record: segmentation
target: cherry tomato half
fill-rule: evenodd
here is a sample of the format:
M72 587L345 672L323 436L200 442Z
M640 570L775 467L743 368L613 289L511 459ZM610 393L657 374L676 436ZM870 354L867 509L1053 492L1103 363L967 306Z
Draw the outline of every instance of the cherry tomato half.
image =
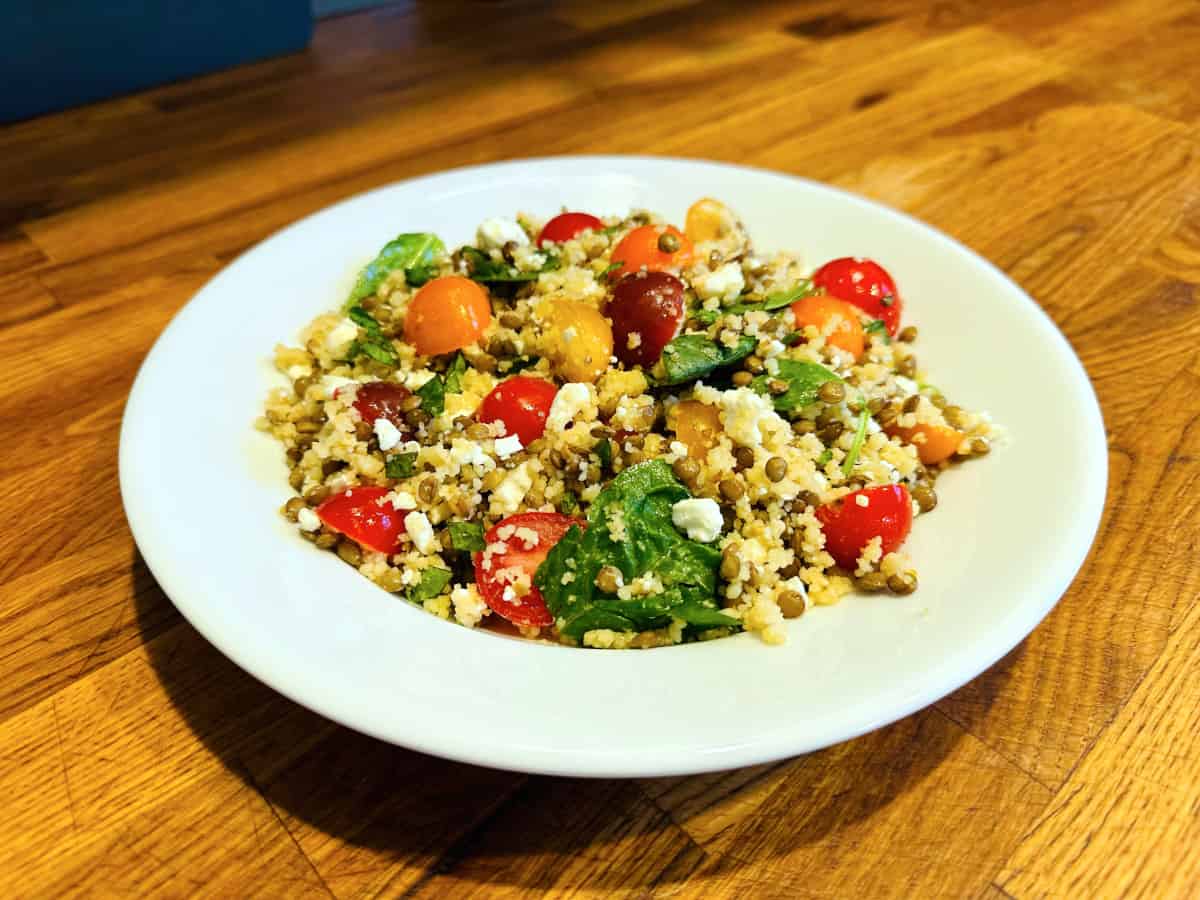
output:
M887 332L894 337L900 328L902 302L892 278L884 268L871 260L851 257L844 257L827 262L814 273L812 280L815 286L822 288L830 295L854 304L873 317L884 322Z
M381 418L390 422L402 433L404 441L409 438L409 430L404 418L405 414L402 405L413 394L401 384L380 381L363 384L358 387L352 405L366 422L372 425L376 420Z
M897 436L906 442L914 445L917 449L919 458L923 464L930 465L946 460L954 454L965 438L963 433L949 426L919 423L911 427L885 426L884 431L891 436Z
M390 554L398 551L399 537L405 533L404 518L410 510L396 510L389 501L383 499L391 490L385 487L353 487L330 498L316 508L315 513L324 524L369 549Z
M479 407L478 420L489 423L497 421L503 422L506 435L517 434L523 446L527 446L543 434L547 417L557 392L555 385L541 378L518 375L499 384L486 396Z
M612 261L622 263L621 268L615 270L610 277L616 279L644 268L651 272L684 267L692 261L694 250L692 242L689 238L673 226L645 225L630 231L618 244L611 254Z
M865 334L856 308L848 302L826 295L810 295L794 302L791 307L798 328L811 325L822 331L836 318L837 322L825 339L828 345L847 351L857 359L863 354L865 347Z
M627 366L639 365L648 368L658 361L663 349L679 332L685 317L684 285L677 277L661 272L648 272L626 276L616 286L605 310L607 316L612 320L615 356Z
M537 245L541 247L548 243L561 243L572 239L581 233L588 230L601 230L605 227L603 222L597 217L587 213L577 212L564 212L548 221L543 228L537 240Z
M587 527L584 521L557 513L543 512L526 512L507 517L491 528L485 535L485 541L489 548L496 544L502 544L504 549L498 552L486 550L473 555L477 586L484 601L490 609L516 625L547 626L555 622L539 590L532 586L524 596L517 596L510 586L514 577L526 574L531 581L539 565L544 561L550 550L573 525ZM537 535L537 541L531 545L525 540L507 531L510 526L515 530L528 530ZM501 530L510 536L502 540L499 536Z
M912 507L909 492L904 485L887 485L867 488L849 494L835 502L818 507L814 513L822 525L826 540L825 548L842 568L853 571L864 546L877 535L881 538L884 555L896 551L908 536L912 522ZM859 497L866 498L867 505L861 505Z
M477 341L483 334L491 320L491 307L486 290L474 281L461 276L444 276L430 281L420 288L409 304L404 323L405 338L421 356L441 355L459 349Z

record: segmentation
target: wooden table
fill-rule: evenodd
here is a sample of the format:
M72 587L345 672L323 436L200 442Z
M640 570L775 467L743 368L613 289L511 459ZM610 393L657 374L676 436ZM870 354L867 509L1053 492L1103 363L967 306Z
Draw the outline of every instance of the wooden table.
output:
M0 874L5 896L140 894L172 896L422 896L1015 897L1182 896L1200 891L1200 566L1196 566L1200 441L1200 130L1200 6L1194 0L765 2L443 3L430 0L323 22L308 53L0 129L0 346L5 368L0 632ZM1110 434L1111 485L1100 538L1079 578L1053 614L1010 656L956 694L892 727L810 756L733 773L679 779L594 781L529 777L443 762L351 733L285 700L230 664L183 621L142 564L123 520L116 476L117 425L140 359L177 308L230 259L285 223L355 192L419 173L501 158L575 152L676 153L753 163L829 181L917 214L996 261L1042 303L1077 349L1096 384Z

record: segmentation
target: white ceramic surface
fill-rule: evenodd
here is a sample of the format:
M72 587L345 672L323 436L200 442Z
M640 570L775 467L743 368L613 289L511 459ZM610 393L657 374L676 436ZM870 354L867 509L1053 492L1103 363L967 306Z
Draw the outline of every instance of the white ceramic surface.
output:
M931 703L986 669L1027 635L1058 601L1082 563L1099 523L1107 476L1105 435L1095 395L1071 347L1033 301L994 267L937 231L894 211L819 184L759 170L668 158L578 157L521 161L453 171L380 188L304 219L252 249L214 278L174 319L146 359L128 401L120 440L120 479L126 512L141 552L160 584L194 626L239 665L281 693L350 727L417 750L483 765L534 772L594 776L652 776L732 768L811 751L882 726ZM1011 431L1010 445L939 480L940 507L919 520L907 547L921 571L921 589L910 597L857 596L788 623L789 643L773 648L750 636L641 652L600 652L522 642L452 625L405 604L300 539L275 512L289 495L282 450L251 428L268 388L281 382L268 363L273 346L343 299L357 269L399 231L436 231L451 246L470 239L481 218L523 210L549 217L562 206L606 214L650 207L679 222L691 201L709 194L735 207L760 247L798 249L812 264L843 255L869 255L891 270L905 300L905 320L920 326L919 359L955 401L988 410Z

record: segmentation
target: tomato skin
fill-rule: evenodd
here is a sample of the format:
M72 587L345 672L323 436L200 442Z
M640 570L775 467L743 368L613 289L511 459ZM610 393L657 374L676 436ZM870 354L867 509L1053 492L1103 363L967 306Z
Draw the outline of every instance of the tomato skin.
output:
M673 226L646 225L635 229L626 234L614 249L611 256L613 263L623 263L609 277L615 280L644 268L651 273L672 268L681 268L691 263L694 253L694 246L689 238ZM678 249L672 252L660 250L659 241L664 234L674 236L679 243Z
M477 416L480 422L502 421L506 427L505 435L517 434L523 446L527 446L543 434L547 416L558 390L556 386L541 378L519 375L508 379L495 387L482 401Z
M857 361L862 355L866 347L865 334L856 309L852 304L837 298L825 295L810 295L794 302L791 307L797 328L812 325L822 331L835 315L841 320L834 331L826 337L826 343L850 353Z
M491 528L484 536L485 544L505 543L507 549L500 553L478 552L473 556L477 586L484 601L491 610L516 625L545 627L553 624L554 620L539 590L533 586L525 596L505 600L504 593L507 583L499 578L499 572L516 569L529 576L531 581L538 567L545 559L551 549L574 524L584 528L587 522L561 514L549 512L525 512L507 517ZM518 537L511 536L501 543L499 532L507 526L534 531L540 539L535 547L526 547Z
M881 537L883 554L894 552L902 545L911 530L912 520L912 502L907 488L901 484L866 488L849 494L835 502L818 507L814 513L822 525L826 540L825 548L842 568L853 571L863 547L875 536ZM856 501L861 495L867 498L868 506L860 506Z
M672 408L668 425L674 429L677 440L683 443L688 449L688 456L698 461L706 459L708 453L717 443L723 431L718 409L696 400L682 400Z
M452 352L477 341L483 334L491 320L491 307L487 292L483 287L468 278L452 275L433 279L420 288L409 303L404 323L405 338L421 356L432 356Z
M352 405L366 422L373 425L376 420L382 418L392 423L401 433L404 440L409 440L410 432L404 418L405 414L402 405L413 393L399 383L378 381L359 385Z
M605 227L603 221L597 217L587 213L577 212L564 212L553 218L546 223L539 235L536 243L540 247L548 243L562 243L572 239L584 231L589 230L600 231Z
M386 487L352 487L330 498L316 508L315 513L324 524L369 549L388 554L398 552L400 535L405 534L404 518L410 510L397 510L388 502L382 499L392 491Z
M823 289L830 295L854 304L874 318L882 320L889 335L895 337L900 327L902 302L893 279L884 268L871 260L853 257L844 257L827 262L816 271L812 277L813 284Z
M956 451L966 436L952 427L920 423L908 429L894 425L883 428L885 432L891 436L896 436L917 448L919 458L923 464L932 465L950 458Z
M614 347L614 354L627 366L641 365L647 369L658 361L663 349L679 332L685 318L684 284L677 278L664 272L649 272L626 276L616 286L605 310L606 315L612 320ZM630 334L637 334L636 347L629 347Z

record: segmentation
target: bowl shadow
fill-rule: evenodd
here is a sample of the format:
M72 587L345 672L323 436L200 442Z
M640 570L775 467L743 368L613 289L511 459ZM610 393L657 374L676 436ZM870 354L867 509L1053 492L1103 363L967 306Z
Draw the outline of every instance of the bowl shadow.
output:
M175 708L204 747L268 802L321 875L412 887L446 877L460 883L505 884L529 888L660 889L702 873L708 878L837 838L838 833L874 817L932 775L966 733L932 707L868 735L808 755L761 766L695 776L625 780L530 776L444 760L379 741L327 720L279 694L234 665L185 621L166 631L160 625L168 601L136 551L131 565L137 582L148 583L134 597L151 667ZM1020 647L987 672L989 699L1006 679ZM768 840L744 841L740 836L767 830Z

